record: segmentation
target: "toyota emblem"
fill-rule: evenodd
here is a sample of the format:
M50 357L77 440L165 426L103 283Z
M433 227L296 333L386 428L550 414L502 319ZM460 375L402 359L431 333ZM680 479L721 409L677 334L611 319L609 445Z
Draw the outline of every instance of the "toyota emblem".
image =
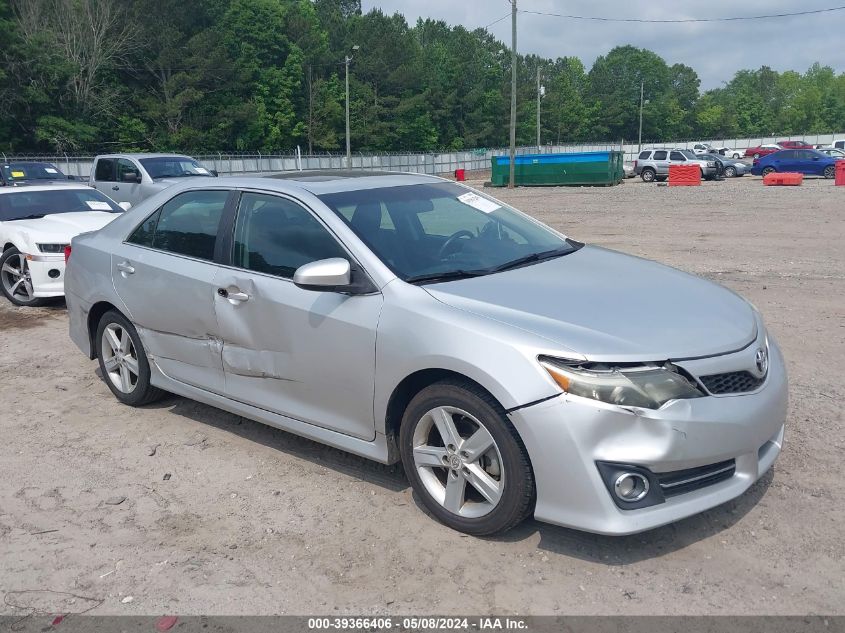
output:
M756 354L755 361L756 367L760 375L761 376L765 376L767 372L768 368L768 356L767 352L765 348L759 348Z

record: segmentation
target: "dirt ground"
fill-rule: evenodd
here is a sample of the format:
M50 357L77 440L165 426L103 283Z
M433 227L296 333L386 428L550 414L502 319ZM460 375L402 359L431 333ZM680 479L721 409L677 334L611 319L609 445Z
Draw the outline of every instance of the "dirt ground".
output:
M773 469L741 498L698 516L644 534L618 538L597 536L529 521L501 538L471 538L446 529L423 512L399 467L388 468L175 396L138 411L119 405L68 337L64 305L19 310L0 299L0 596L0 613L91 611L96 614L432 614L845 614L845 495L842 483L845 345L845 188L814 179L799 188L763 187L759 178L745 178L693 188L667 188L631 180L615 188L489 190L576 238L667 263L728 285L759 307L786 354L791 380L791 403L784 451Z

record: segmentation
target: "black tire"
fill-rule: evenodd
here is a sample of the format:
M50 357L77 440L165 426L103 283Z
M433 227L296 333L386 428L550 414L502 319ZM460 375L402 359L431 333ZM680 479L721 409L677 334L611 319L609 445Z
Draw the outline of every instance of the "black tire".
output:
M143 345L134 326L123 315L111 309L102 316L97 328L95 343L100 370L104 381L114 395L121 403L135 407L142 406L153 402L161 398L166 393L150 384L150 368ZM113 325L129 335L134 351L134 358L137 362L137 379L131 391L127 392L121 391L110 379L104 356L103 343L103 334L109 325Z
M758 159L762 156L758 153L754 153L753 156L754 159Z
M641 178L643 182L651 182L655 181L656 177L656 173L654 169L650 168L644 168L641 172Z
M527 451L501 405L488 393L473 383L449 380L436 383L423 389L411 401L404 412L400 434L400 452L405 472L414 490L428 510L441 522L455 530L477 536L491 535L504 532L516 526L532 513L535 497L535 487L533 473ZM501 460L498 465L502 486L499 499L495 506L485 514L475 517L465 517L449 510L430 493L422 479L414 460L415 434L419 425L424 424L427 413L439 407L450 407L462 410L479 421L492 437ZM446 466L436 469L442 473L441 484L453 474ZM456 428L467 420L457 413L454 418ZM479 493L466 482L471 495ZM461 453L458 446L452 449L457 453ZM433 432L439 438L436 428Z
M656 182L665 182L668 178L668 176L658 176L655 178Z
M725 169L724 173L725 177L732 178L736 177L737 176L737 172L735 167L729 165Z
M44 305L45 301L43 298L27 297L26 290L21 294L15 286L16 276L11 271L12 269L19 270L21 265L26 266L26 260L19 250L15 247L11 247L5 251L0 256L0 290L7 299L14 305L28 307L35 307ZM28 280L29 272L25 268L25 274ZM28 287L31 288L31 282Z
M740 159L741 157L739 153L734 153L732 156L733 159Z
M763 168L761 172L761 175L765 177L767 175L772 173L776 173L776 169L770 166L766 166L768 167Z
M831 179L835 178L835 166L833 165L828 165L824 170L823 174L825 179Z

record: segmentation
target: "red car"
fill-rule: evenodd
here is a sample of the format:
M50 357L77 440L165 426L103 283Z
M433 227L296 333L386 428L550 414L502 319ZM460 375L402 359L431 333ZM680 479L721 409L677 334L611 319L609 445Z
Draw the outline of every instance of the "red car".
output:
M757 147L750 147L745 150L744 157L752 157L756 159L781 150L785 148L778 144L765 144Z
M788 141L780 141L776 143L785 149L814 149L814 146L806 143L802 141L796 141L790 140Z

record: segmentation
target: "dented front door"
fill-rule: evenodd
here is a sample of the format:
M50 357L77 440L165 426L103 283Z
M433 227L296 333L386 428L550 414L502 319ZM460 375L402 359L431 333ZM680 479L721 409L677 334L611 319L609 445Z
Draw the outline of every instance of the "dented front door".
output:
M375 437L373 411L376 330L383 299L381 294L351 296L333 292L318 292L300 289L289 280L262 274L223 268L217 279L216 313L223 342L223 362L227 395L233 399L319 426L371 441Z

